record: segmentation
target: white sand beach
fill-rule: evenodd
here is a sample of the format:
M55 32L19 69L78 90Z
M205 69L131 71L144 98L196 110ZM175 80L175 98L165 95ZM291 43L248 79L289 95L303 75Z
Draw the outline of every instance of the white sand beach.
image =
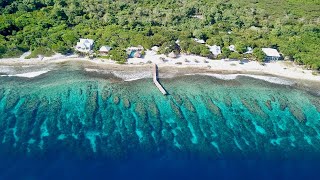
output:
M170 58L163 55L159 55L152 51L146 51L144 58L129 58L126 65L118 65L115 61L98 58L90 59L86 57L80 57L76 55L67 56L59 54L49 57L29 59L24 59L25 55L23 57L17 58L0 59L0 67L21 65L32 65L53 64L59 64L59 63L75 61L80 62L88 62L97 65L101 68L110 66L115 67L118 69L125 69L129 66L131 71L133 72L135 68L155 63L160 67L169 67L174 75L175 69L186 68L199 69L198 73L201 73L201 69L205 69L205 73L217 73L217 72L225 74L249 74L260 75L258 74L279 76L291 79L307 80L320 82L320 75L314 75L313 70L307 70L300 66L296 65L292 62L284 61L271 62L261 65L259 62L247 60L241 60L243 61L226 59L220 60L213 60L203 57L192 55L181 54L178 58ZM149 77L150 75L143 72L136 72L134 76L129 76L124 80L132 80ZM38 72L34 72L34 74L27 74L24 76L34 76L38 74ZM184 74L191 74L187 70ZM115 72L116 77L117 75L120 72ZM122 71L122 75L127 72Z
M296 65L292 62L286 61L281 61L265 63L265 65L261 65L259 62L255 61L243 60L241 64L239 60L231 60L227 59L219 60L213 60L203 57L192 55L185 55L183 54L176 58L175 59L167 57L164 55L158 55L153 52L147 51L146 55L143 59L139 58L132 58L128 59L128 64L135 64L148 63L149 60L153 63L156 63L160 66L189 67L198 67L207 68L214 71L225 71L226 74L228 71L248 74L252 73L259 74L267 74L284 77L292 79L301 79L315 81L320 81L320 75L314 75L312 70L303 69L303 66ZM167 59L164 61L160 59Z

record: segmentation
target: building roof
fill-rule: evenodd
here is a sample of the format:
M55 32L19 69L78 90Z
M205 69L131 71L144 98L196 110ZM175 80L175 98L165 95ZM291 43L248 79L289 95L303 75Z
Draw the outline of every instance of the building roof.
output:
M203 20L204 18L204 16L202 15L194 15L191 17L196 18Z
M205 41L201 39L194 38L194 41L198 43L205 44Z
M176 53L172 52L168 54L168 57L172 58L176 58L177 57Z
M262 48L262 50L266 55L267 56L277 57L281 57L279 53L276 49L270 48Z
M87 48L85 44L78 42L77 43L76 47L79 48L86 49Z
M141 53L137 51L137 52L134 53L134 57L137 58L141 58L142 56L142 54Z
M98 50L101 51L109 51L113 48L112 47L108 46L100 46L102 47Z
M247 51L243 54L252 54L253 52L253 48L249 47L247 47Z
M93 45L94 41L93 39L86 39L80 38L80 43L83 44L89 43L89 44Z
M155 52L159 51L159 47L158 46L154 46L150 49L153 51L157 51Z
M92 50L92 45L93 47L94 40L90 39L86 39L80 38L80 42L77 42L76 49L79 51L83 52L87 52L91 50Z
M228 47L230 51L237 51L235 49L235 45L231 45Z
M221 54L221 47L216 45L211 46L207 45L207 46L213 55L217 55Z

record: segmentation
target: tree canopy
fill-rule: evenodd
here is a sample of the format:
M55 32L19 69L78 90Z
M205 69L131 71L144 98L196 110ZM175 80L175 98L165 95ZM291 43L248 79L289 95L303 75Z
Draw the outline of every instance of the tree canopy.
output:
M115 1L105 0L91 0L87 1L73 0L0 0L0 57L20 56L23 52L31 50L37 53L49 54L50 50L64 54L72 51L74 46L79 38L91 38L96 41L94 49L98 50L101 45L109 45L115 48L124 49L129 46L141 45L148 49L155 45L163 47L179 39L182 52L192 53L207 56L209 52L205 45L190 43L191 38L198 38L206 40L208 44L226 47L232 44L236 45L236 49L241 55L247 47L257 48L266 47L273 47L278 49L284 56L301 64L305 64L311 68L320 69L320 18L320 2L315 0L241 0L217 0L213 1L205 0L194 1L190 0L177 1L167 0L154 1L150 0L119 0ZM229 51L223 55L231 55ZM174 45L172 50L178 50ZM232 56L239 56L233 52Z

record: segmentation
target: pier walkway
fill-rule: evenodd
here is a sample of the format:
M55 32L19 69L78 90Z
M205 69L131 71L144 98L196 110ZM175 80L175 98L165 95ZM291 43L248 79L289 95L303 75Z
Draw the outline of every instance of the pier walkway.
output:
M155 64L154 63L153 70L153 81L154 83L163 95L167 95L167 93L165 89L163 87L158 81L158 66Z

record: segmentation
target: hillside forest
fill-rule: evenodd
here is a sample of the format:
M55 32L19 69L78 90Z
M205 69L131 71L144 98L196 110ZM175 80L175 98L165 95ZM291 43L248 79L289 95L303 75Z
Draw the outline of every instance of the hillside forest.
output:
M56 52L64 54L72 53L75 45L79 38L90 38L95 40L94 50L97 51L101 45L108 45L113 47L112 54L121 54L126 47L141 45L148 50L153 46L159 46L161 52L166 54L173 51L210 57L210 52L205 45L194 42L193 38L204 39L208 45L222 45L222 54L217 58L240 58L245 57L262 61L263 58L259 49L263 47L269 47L278 49L285 59L294 61L298 64L304 64L308 68L320 71L320 0L200 0L196 1L190 0L85 0L0 0L0 58L13 57L18 57L25 52L31 51L33 56L40 54L50 56ZM252 55L243 54L248 46L256 49ZM237 52L231 52L226 48L231 44L235 45ZM180 47L176 46L175 41L179 39ZM124 61L120 57L118 61Z

